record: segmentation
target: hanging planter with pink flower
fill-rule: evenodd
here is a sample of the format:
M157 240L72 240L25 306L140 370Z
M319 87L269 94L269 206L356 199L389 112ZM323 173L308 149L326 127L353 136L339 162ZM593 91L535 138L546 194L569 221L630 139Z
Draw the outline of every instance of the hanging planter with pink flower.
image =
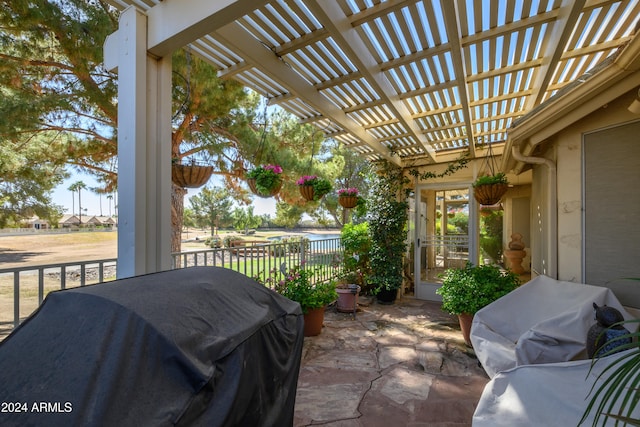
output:
M307 201L317 201L332 190L332 186L329 181L316 175L306 175L297 180L297 183L301 194Z
M338 201L341 206L345 208L353 208L357 205L359 197L359 192L357 188L345 188L337 190L338 196Z
M281 175L283 171L279 165L274 165L271 164L263 166L259 166L246 173L247 183L254 194L260 197L266 198L276 195L281 189L283 181Z

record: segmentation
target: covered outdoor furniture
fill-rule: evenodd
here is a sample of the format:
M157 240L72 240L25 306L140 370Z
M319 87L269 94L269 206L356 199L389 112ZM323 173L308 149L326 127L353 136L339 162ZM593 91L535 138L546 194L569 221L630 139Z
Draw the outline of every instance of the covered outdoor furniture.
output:
M473 427L529 427L533 426L556 427L577 426L593 396L588 393L601 372L614 360L636 350L631 350L601 358L590 373L591 360L583 360L559 363L521 366L498 373L485 387L475 411L472 423ZM593 425L594 415L593 410L582 425L587 426ZM640 419L640 405L632 413L634 418ZM608 375L607 374L597 381L597 389ZM615 425L614 419L609 419L605 425ZM613 409L618 410L620 400ZM603 418L601 418L598 425L602 425Z
M42 425L53 426L240 426L287 426L293 423L294 406L303 340L303 319L299 305L275 293L242 274L217 267L195 267L140 276L97 285L50 293L37 312L12 333L0 346L0 401L20 404L0 414L0 426Z
M588 331L595 321L593 303L614 307L621 311L625 319L632 319L609 288L557 280L544 276L538 276L505 296L483 308L475 314L471 332L471 342L480 362L490 378L503 371L522 365L562 362L586 358L585 344Z

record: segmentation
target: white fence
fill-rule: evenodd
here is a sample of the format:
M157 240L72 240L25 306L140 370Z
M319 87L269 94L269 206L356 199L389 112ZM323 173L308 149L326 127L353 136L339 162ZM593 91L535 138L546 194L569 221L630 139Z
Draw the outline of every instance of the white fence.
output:
M182 268L196 266L217 266L232 269L253 278L264 280L269 275L283 275L283 271L302 264L306 265L313 269L315 281L330 280L342 272L342 260L343 250L340 237L322 240L311 241L307 240L264 244L251 244L226 248L200 250L177 253L173 254L173 268ZM95 260L0 269L0 339L8 334L42 304L47 292L115 280L117 268L117 259Z

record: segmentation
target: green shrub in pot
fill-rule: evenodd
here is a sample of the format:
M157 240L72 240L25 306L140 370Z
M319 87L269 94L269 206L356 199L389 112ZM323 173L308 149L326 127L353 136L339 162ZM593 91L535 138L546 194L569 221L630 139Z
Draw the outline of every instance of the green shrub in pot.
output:
M519 276L508 270L502 270L498 265L484 265L476 266L468 262L464 268L458 269L447 269L441 276L443 285L435 292L442 297L442 309L452 314L472 314L520 286Z

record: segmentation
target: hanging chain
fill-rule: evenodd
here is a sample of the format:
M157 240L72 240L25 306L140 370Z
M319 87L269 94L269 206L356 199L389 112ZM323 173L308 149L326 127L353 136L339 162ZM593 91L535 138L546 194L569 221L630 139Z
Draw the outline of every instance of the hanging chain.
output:
M491 176L496 175L497 168L497 164L495 158L492 148L492 144L489 142L487 142L488 148L487 154L485 157L481 170L488 169L490 177Z
M313 169L313 159L315 152L315 138L314 140L315 131L312 135L312 148L311 155L308 168L307 170L309 176L310 175Z
M263 120L263 128L259 143L255 153L251 162L255 165L260 164L262 157L263 151L265 144L267 131L268 121L267 117L268 117L267 111L268 105L268 100L265 99L264 105Z

